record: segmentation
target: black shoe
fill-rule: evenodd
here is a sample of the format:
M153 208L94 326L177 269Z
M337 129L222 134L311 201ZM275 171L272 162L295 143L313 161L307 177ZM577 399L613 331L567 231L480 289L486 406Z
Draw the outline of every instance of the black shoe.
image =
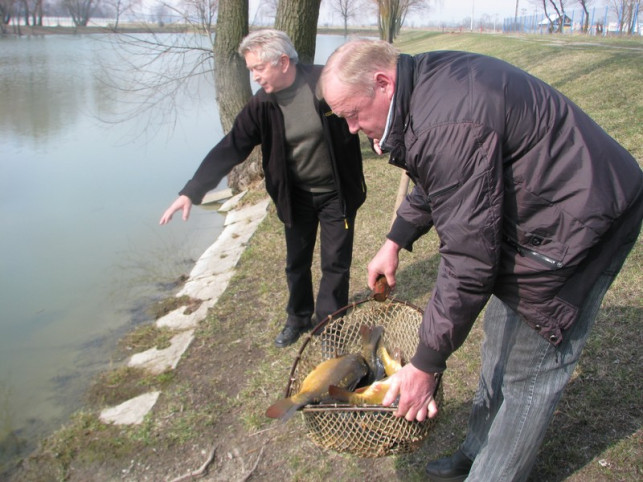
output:
M429 462L426 467L426 473L431 481L440 482L455 482L464 481L467 477L471 468L473 461L466 456L460 449L452 455L448 457Z
M274 343L276 347L283 348L288 346L296 342L302 334L310 329L310 326L300 327L286 325L275 339Z

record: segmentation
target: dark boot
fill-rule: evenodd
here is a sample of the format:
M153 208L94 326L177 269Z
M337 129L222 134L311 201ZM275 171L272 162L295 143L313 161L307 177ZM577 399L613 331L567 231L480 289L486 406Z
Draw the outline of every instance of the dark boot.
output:
M426 473L431 481L438 482L455 482L464 481L467 477L471 468L473 461L466 456L460 449L451 456L436 460L428 463L426 467Z
M288 346L296 342L302 334L308 331L312 328L310 321L309 320L299 325L286 324L285 326L276 338L275 337L274 343L276 347L283 348Z

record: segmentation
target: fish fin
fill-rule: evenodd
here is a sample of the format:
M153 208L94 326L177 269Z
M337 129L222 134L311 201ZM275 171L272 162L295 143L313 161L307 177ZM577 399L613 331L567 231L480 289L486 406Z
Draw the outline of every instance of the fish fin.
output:
M329 385L329 395L334 399L343 402L349 402L351 392L339 387L334 385Z
M303 406L304 404L296 403L290 398L285 398L279 400L270 406L266 411L265 415L270 418L281 419L282 422L284 422L291 418L297 410Z
M378 325L373 327L365 324L360 326L359 332L362 339L362 343L366 345L369 344L375 349L384 331L384 327L382 325Z
M362 340L364 344L368 343L371 334L372 328L368 325L364 324L360 326L359 332L361 336Z

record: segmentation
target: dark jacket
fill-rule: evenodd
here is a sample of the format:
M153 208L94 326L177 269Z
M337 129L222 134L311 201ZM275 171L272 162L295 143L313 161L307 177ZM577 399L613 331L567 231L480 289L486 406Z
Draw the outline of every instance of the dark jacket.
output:
M636 239L643 214L643 172L630 154L566 97L540 80L498 59L461 52L435 52L399 58L392 124L383 147L391 152L391 162L405 169L416 185L401 207L388 237L410 250L414 241L434 225L440 239L441 259L436 284L420 330L420 344L412 362L427 372L444 370L447 357L462 344L476 318L492 293L503 301L552 344L557 345L577 317L579 306L620 245Z
M292 222L291 191L293 187L290 179L286 156L285 128L282 113L273 96L260 89L249 101L237 116L230 132L208 153L193 177L179 193L188 196L194 204L200 204L205 194L212 189L237 165L244 161L256 146L261 144L262 158L266 189L275 203L279 218L289 227ZM323 66L297 65L298 75L302 75L312 91L315 99L315 107L322 121L323 129L329 148L337 190L343 203L345 217L352 218L366 198L366 187L362 169L362 161L359 137L350 133L345 121L331 114L331 110L325 102L317 100L315 94L317 82Z

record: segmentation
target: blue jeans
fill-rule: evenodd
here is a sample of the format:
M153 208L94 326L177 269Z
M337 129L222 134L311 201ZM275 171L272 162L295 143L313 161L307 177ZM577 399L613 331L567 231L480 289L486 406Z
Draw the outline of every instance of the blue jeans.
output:
M519 315L494 296L487 306L484 318L484 340L482 346L482 364L478 389L474 399L466 438L460 450L474 461L467 481L526 481L532 468L556 406L572 374L595 320L603 298L633 245L623 245L610 265L597 280L585 302L580 308L578 320L564 334L564 340L555 348L520 319Z

